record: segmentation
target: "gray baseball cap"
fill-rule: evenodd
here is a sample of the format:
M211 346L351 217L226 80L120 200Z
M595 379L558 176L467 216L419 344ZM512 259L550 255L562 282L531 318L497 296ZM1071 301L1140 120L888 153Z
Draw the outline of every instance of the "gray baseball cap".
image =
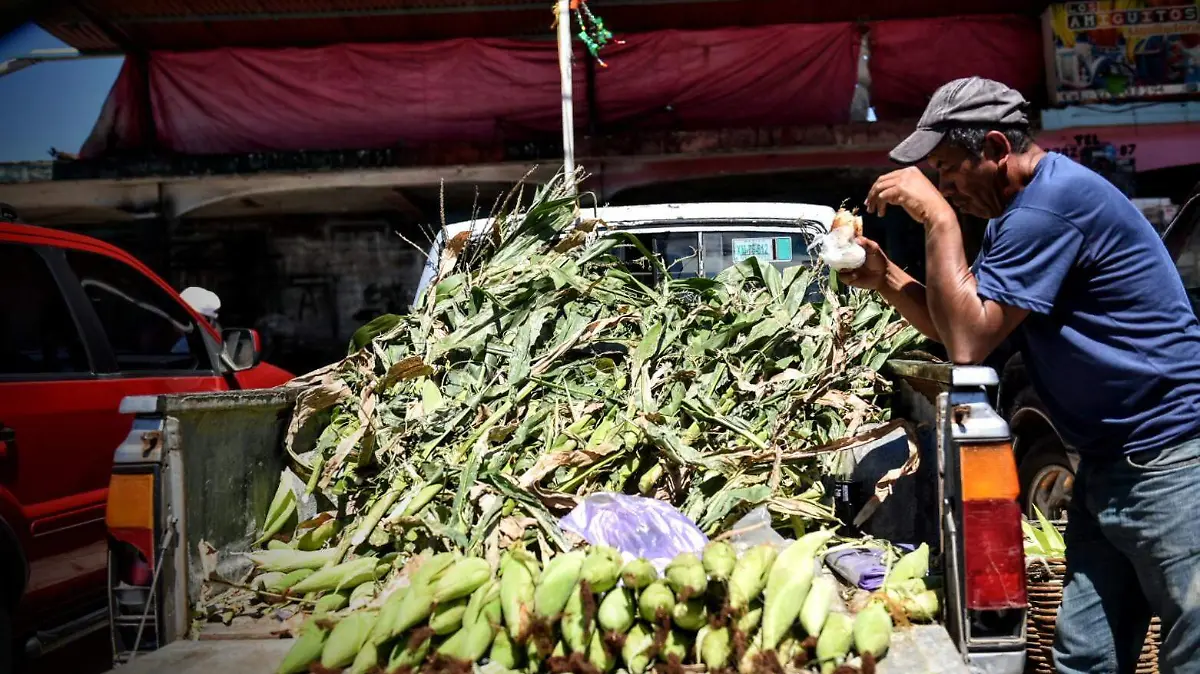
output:
M950 128L962 125L994 124L998 128L1029 128L1028 112L1029 104L1019 92L999 82L978 77L955 79L940 87L933 95L918 123L916 131L893 149L889 156L893 161L903 164L914 164L923 160L936 148Z

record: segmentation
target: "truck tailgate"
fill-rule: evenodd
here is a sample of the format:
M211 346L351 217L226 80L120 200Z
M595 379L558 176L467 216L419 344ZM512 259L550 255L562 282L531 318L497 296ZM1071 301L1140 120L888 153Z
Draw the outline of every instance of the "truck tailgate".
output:
M159 650L139 656L132 662L112 672L122 674L159 674L164 671L173 674L272 674L292 643L292 639L230 640L201 640L176 641ZM935 624L896 630L889 653L880 663L876 671L880 674L909 674L915 672L930 674L967 674L968 670L945 629Z

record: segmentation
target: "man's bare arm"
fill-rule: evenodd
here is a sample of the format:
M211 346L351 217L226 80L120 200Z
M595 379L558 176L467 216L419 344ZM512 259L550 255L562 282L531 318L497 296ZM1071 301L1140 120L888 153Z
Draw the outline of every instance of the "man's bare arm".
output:
M889 304L896 308L905 319L929 339L941 342L940 334L931 317L927 304L926 288L895 264L889 261L879 292Z
M981 362L1023 321L1030 311L980 298L977 292L977 282L966 261L960 226L954 213L948 209L926 223L927 306L932 325L946 347L952 361L961 364L971 364Z

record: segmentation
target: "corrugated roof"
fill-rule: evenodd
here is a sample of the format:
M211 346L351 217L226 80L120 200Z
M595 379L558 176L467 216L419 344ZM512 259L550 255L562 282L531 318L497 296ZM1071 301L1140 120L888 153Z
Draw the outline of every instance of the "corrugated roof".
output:
M82 51L97 52L136 49L196 50L230 46L268 47L305 46L343 42L388 42L473 37L551 36L551 0L84 0L52 6L37 20L46 31ZM615 33L665 29L702 29L715 27L1000 13L1038 14L1049 4L1046 0L905 0L842 0L836 3L790 0L592 0L591 6ZM22 0L5 0L0 6L15 8Z

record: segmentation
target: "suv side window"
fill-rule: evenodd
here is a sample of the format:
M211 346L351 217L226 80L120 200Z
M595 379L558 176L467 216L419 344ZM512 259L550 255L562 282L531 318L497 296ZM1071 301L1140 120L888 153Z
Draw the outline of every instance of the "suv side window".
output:
M91 369L83 341L66 302L45 260L32 247L22 244L0 243L0 314L0 375L49 375L90 373Z
M150 279L127 264L100 254L69 250L66 256L94 309L106 334L120 372L186 372L209 371L213 369L202 335L202 330L178 302Z

